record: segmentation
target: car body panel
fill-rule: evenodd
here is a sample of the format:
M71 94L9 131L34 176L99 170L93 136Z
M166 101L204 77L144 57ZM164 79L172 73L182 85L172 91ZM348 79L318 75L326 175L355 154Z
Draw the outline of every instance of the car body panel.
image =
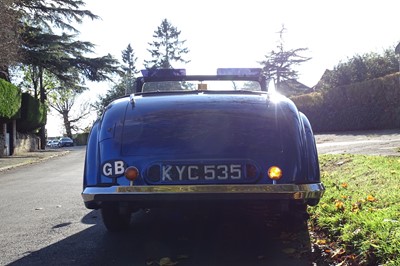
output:
M96 121L89 136L85 164L83 197L86 207L94 209L100 208L104 202L112 201L129 203L138 207L145 206L146 201L160 204L167 199L176 201L199 200L244 200L248 199L271 200L294 200L314 204L323 194L324 188L320 180L318 158L311 126L307 118L299 112L293 102L284 96L265 91L266 81L261 77L241 77L239 78L259 81L264 90L256 92L244 91L209 91L205 90L138 93L117 100L108 106L100 119ZM134 182L129 181L123 174L130 165L136 167L140 173ZM271 166L277 166L284 172L280 180L273 180L267 176ZM150 80L180 80L180 77L138 78L139 84ZM212 76L187 76L186 79L224 79L228 77Z

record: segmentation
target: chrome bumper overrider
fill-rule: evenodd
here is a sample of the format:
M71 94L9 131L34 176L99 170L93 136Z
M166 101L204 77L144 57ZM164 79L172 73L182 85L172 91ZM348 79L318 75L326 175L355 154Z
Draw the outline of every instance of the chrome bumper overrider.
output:
M325 189L322 183L315 183L313 184L302 184L298 185L292 184L244 185L173 185L151 186L123 186L101 187L86 187L82 193L83 200L86 202L96 201L119 200L134 201L135 199L144 200L148 199L153 200L160 198L178 197L182 199L186 196L190 199L194 199L198 197L211 199L215 197L222 198L234 198L239 195L256 197L262 199L293 199L297 200L308 199L318 199L322 197Z

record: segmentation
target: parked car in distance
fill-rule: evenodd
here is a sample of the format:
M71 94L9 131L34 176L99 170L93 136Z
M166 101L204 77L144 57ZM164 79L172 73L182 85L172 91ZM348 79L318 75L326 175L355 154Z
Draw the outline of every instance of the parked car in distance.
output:
M60 147L70 147L74 145L74 143L72 139L68 137L63 137L59 139L58 142L59 142L58 145Z
M48 140L46 144L46 146L50 147L51 148L58 148L59 146L59 140L57 139L50 139L52 140Z
M325 190L321 182L317 151L312 128L306 116L299 111L291 100L277 93L273 83L269 85L261 69L217 69L217 75L187 75L184 69L143 70L143 77L136 79L136 93L116 100L109 105L100 119L94 123L87 143L82 197L88 209L100 209L105 227L110 231L128 230L132 214L139 209L188 206L203 204L224 208L225 203L231 206L239 205L269 207L285 221L293 221L297 224L304 224L307 218L306 207L317 205Z

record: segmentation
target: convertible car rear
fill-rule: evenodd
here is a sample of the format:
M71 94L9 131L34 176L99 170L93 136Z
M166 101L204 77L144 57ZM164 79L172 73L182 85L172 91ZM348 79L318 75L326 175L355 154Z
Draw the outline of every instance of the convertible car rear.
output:
M128 229L132 211L142 208L150 208L193 203L233 203L254 202L277 206L279 211L289 213L295 209L317 204L324 191L320 178L317 152L313 134L309 121L295 106L292 101L268 88L266 80L258 69L219 69L217 75L187 76L183 70L162 70L144 71L144 76L137 79L136 93L117 100L108 106L100 119L94 124L89 137L85 162L83 197L86 207L90 209L101 209L104 223L109 231Z

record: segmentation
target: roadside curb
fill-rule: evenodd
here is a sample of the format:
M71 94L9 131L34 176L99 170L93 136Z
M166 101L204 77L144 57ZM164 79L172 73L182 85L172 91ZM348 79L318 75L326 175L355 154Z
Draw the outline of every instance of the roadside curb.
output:
M35 164L38 163L54 158L58 157L63 156L70 153L70 152L71 151L67 150L65 151L52 153L47 156L46 157L46 153L43 157L35 156L25 158L22 162L12 163L13 157L6 157L9 161L10 159L10 164L6 166L0 166L0 173L6 171L19 167L31 164Z

